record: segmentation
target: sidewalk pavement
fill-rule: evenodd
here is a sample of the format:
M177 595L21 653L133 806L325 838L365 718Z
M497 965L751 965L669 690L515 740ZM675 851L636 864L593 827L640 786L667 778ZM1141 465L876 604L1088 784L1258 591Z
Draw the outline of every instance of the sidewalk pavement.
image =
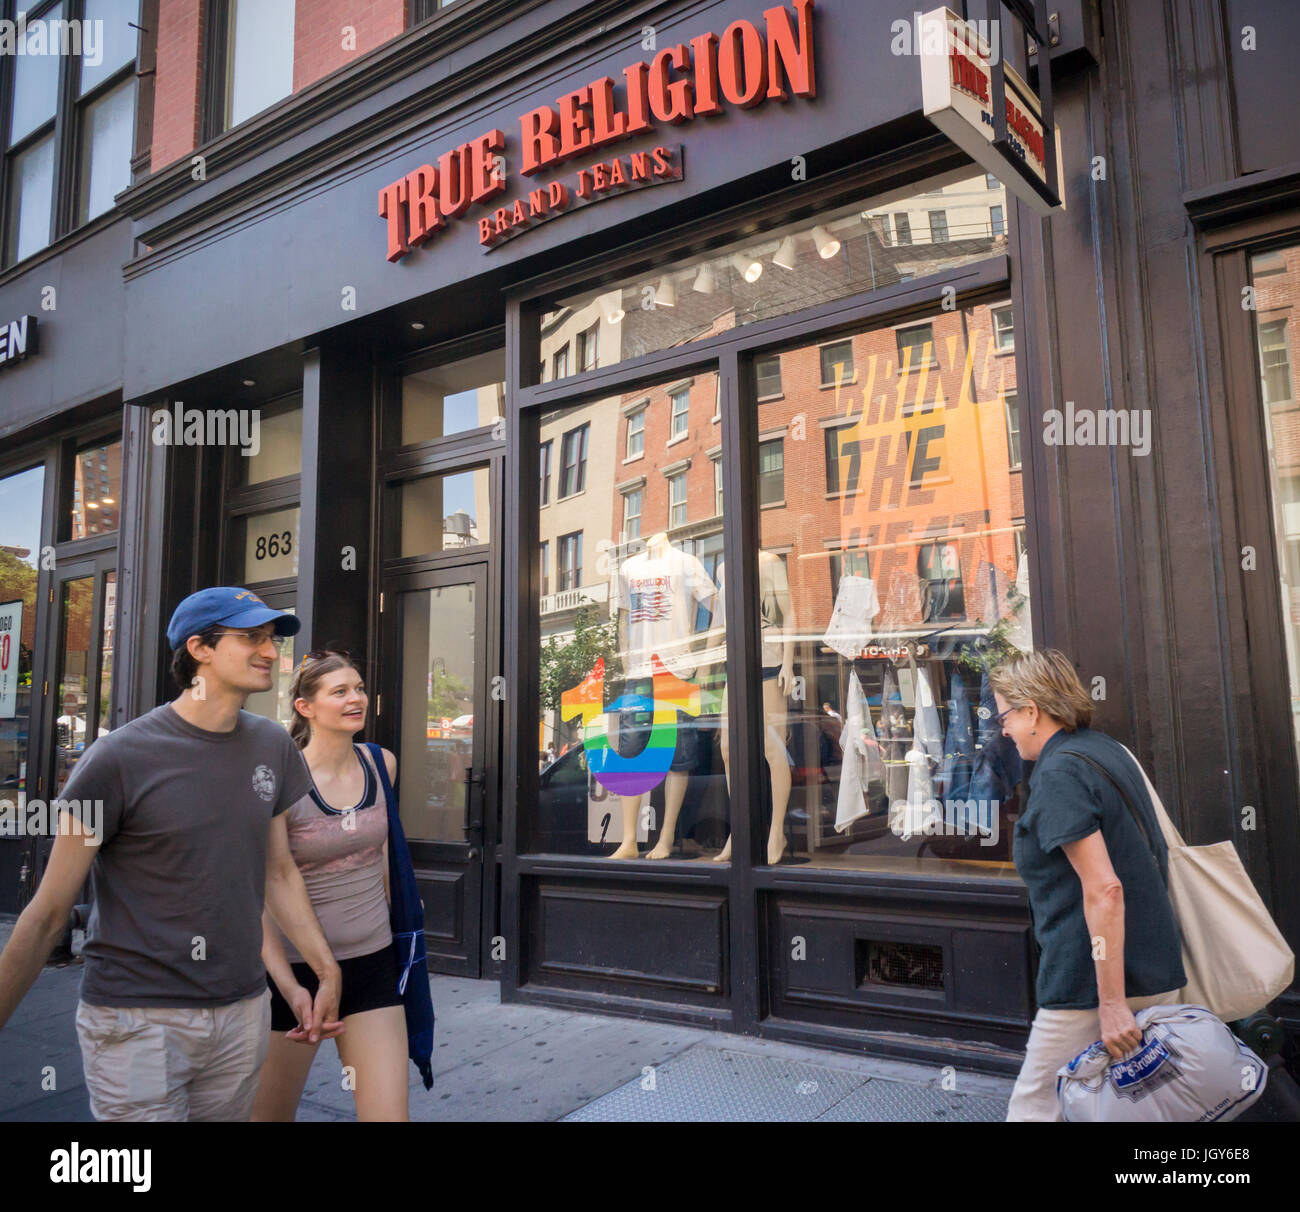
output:
M426 1092L411 1066L411 1117L418 1121L882 1120L916 1122L1002 1120L1012 1080L965 1072L955 1073L955 1089L943 1090L944 1076L936 1067L867 1058L683 1026L500 1002L497 982L435 975L430 981L437 1018L433 1089ZM47 966L0 1036L0 1121L88 1121L90 1117L74 1020L82 964L76 959L63 967ZM297 1119L309 1121L354 1120L352 1094L344 1089L335 1047L326 1043L313 1064ZM14 919L0 917L0 947L7 941Z

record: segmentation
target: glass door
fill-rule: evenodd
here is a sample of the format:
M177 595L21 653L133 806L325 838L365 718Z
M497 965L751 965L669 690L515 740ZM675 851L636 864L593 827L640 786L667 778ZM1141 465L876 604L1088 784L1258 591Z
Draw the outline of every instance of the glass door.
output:
M396 743L401 814L423 899L430 971L480 976L481 903L483 882L486 727L486 560L393 577L384 587L383 642L387 654L382 712L396 715L384 730Z
M58 611L51 709L53 716L46 766L51 797L61 794L77 763L95 740L109 731L114 655L114 628L116 597L116 551L110 551L59 570L53 584L53 602Z

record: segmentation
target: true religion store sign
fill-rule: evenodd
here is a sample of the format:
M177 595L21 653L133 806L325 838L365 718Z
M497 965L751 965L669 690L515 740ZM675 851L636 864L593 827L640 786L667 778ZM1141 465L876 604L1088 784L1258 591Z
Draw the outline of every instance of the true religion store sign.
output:
M708 32L658 52L652 59L627 65L621 83L606 75L519 118L520 174L530 177L581 155L652 132L658 124L675 125L724 113L726 106L748 109L769 101L816 97L813 34L814 0L797 0L765 11L762 26L737 19L719 35ZM494 128L379 189L378 214L388 222L387 258L394 263L447 228L450 223L503 194L511 183L506 165L507 134ZM499 205L477 219L480 244L489 249L558 215L628 190L682 179L683 148L661 145L583 168L568 181L553 180L508 205Z
M1047 216L1064 207L1062 203L1051 204L1014 171L1008 172L1000 151L992 145L995 137L991 88L993 52L978 27L943 7L917 17L918 31L916 39L921 61L924 113L950 139L1040 215ZM1009 154L1016 157L1040 182L1047 184L1045 139L1039 99L1009 63L1004 63L1005 107ZM1063 199L1059 131L1053 132L1056 143L1055 199Z

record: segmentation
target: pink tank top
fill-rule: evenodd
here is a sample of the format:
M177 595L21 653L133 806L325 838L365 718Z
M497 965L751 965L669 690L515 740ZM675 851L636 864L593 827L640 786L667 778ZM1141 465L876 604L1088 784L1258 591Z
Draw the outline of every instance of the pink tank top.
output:
M389 911L384 889L385 863L383 849L388 833L388 807L381 783L367 752L358 746L354 748L367 776L361 803L351 810L335 810L310 793L295 803L286 813L290 849L302 875L317 919L336 959L354 958L381 950L391 943ZM302 956L281 932L286 954L291 963L302 962Z

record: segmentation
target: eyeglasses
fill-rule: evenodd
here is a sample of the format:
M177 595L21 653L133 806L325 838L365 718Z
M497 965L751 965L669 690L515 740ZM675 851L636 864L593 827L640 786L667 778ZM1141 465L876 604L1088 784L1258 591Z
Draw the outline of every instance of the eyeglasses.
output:
M1004 727L1006 717L1013 711L1020 709L1020 706L1013 706L1000 713L995 714L993 717L996 723L999 728Z
M259 647L269 639L277 652L281 650L284 643L289 637L273 633L269 635L262 633L257 633L239 630L223 630L218 633L219 636L233 636L241 638L244 642L254 647Z

